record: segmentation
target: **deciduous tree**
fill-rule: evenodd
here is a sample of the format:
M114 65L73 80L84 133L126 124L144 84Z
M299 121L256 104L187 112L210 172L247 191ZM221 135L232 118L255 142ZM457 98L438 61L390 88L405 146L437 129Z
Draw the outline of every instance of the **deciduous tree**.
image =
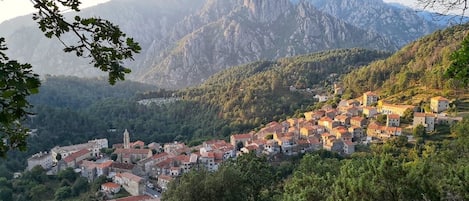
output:
M90 62L97 68L109 74L109 83L113 84L118 80L124 80L125 74L130 73L130 69L123 66L123 61L129 59L133 59L133 55L141 50L139 44L120 30L119 27L104 19L95 17L83 18L77 15L71 20L66 19L63 15L64 9L68 11L79 12L80 0L30 0L36 11L33 16L33 20L37 22L40 30L44 33L47 38L57 38L64 46L64 51L73 53L77 56L91 59ZM28 129L24 127L21 123L29 113L28 110L31 105L26 98L30 95L38 92L40 84L38 76L31 69L31 65L27 64L22 64L14 60L10 60L5 53L7 49L4 38L0 37L0 139L0 155L3 156L11 149L25 150ZM75 44L70 44L61 39L66 35L70 35L75 37L79 41Z

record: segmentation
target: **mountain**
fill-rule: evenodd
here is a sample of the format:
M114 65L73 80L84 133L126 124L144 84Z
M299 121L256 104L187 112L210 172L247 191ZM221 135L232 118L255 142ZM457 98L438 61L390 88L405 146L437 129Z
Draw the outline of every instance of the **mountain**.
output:
M292 2L288 0L269 1L263 0L176 0L172 1L160 0L149 1L127 0L113 0L104 4L85 9L79 14L85 16L100 16L116 23L130 36L134 37L142 45L142 54L136 55L135 60L125 63L134 71L127 78L154 84L167 88L180 88L199 84L215 73L230 67L263 59L271 60L284 57L340 48L358 47L394 51L399 47L440 27L420 17L408 9L400 9L379 1L360 1L356 0L344 1L327 1L313 0ZM2 23L0 27L0 35L5 36L10 49L8 53L10 57L33 64L35 71L41 74L63 74L81 76L95 76L104 74L90 66L88 59L79 59L72 55L66 54L61 51L63 47L59 41L46 39L29 17L22 17ZM73 40L66 36L65 41Z
M151 71L144 75L142 80L149 81L163 87L185 87L200 83L210 75L228 67L262 59L271 59L330 49L357 47L385 50L393 50L397 47L391 42L376 33L362 30L320 12L306 2L294 5L287 0L270 1L250 0L243 1L213 1L205 10L209 13L226 13L220 16L214 15L212 22L204 25L184 37L165 59L153 66ZM195 22L201 21L200 13L182 22L184 27ZM218 9L227 7L231 7L229 14Z
M419 15L418 11L402 6L398 7L393 4L386 3L381 0L307 0L320 10L357 27L374 31L390 39L396 43L401 47L423 36L431 33L439 29L449 26L448 22L445 24L444 22L433 21L429 18L425 18Z
M444 73L451 63L451 53L458 49L461 45L462 39L467 36L469 29L469 25L465 24L438 31L432 34L422 38L406 46L385 60L376 61L365 67L354 71L344 77L343 82L346 87L346 91L356 97L360 94L368 90L379 91L381 97L398 102L402 102L406 101L410 104L419 104L420 101L426 101L430 96L442 95L459 99L463 99L467 98L464 92L459 91L464 88L457 80L446 78Z

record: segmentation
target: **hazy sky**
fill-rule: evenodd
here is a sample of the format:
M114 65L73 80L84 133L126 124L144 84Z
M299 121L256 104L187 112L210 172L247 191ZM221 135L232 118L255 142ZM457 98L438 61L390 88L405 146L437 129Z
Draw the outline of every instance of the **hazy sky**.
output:
M34 11L32 4L29 0L0 0L0 23L8 19L14 18L14 17L28 14ZM386 2L397 2L411 7L416 5L416 0L383 0ZM98 4L103 2L110 1L108 0L82 0L83 3L82 6L89 6ZM172 0L167 0L170 1Z
M5 20L24 15L34 12L34 9L30 0L0 0L0 23L4 21ZM105 2L110 0L82 0L82 8L88 6L90 6Z

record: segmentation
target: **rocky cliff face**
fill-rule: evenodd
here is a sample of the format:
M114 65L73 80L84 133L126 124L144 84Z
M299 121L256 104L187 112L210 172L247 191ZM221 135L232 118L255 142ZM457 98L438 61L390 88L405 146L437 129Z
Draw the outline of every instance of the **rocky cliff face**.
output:
M210 75L228 67L262 59L270 59L307 53L330 49L353 47L364 47L385 50L395 50L396 46L390 41L376 33L362 30L336 19L317 10L310 4L305 2L295 5L286 0L271 1L259 0L233 1L230 11L206 21L207 23L185 36L160 63L155 64L149 72L143 75L140 79L165 87L186 87L201 82ZM202 22L200 15L196 15L184 20L187 23ZM214 13L224 13L217 10L219 6L212 6L212 11L207 10L203 12ZM183 22L180 27L188 27Z
M436 23L429 21L418 15L417 11L404 7L398 7L385 3L381 0L309 0L312 4L320 10L359 28L376 32L392 40L400 46L402 46L423 36L429 34L438 29L444 28Z
M116 23L129 35L139 41L142 47L142 53L136 56L134 62L127 63L133 71L129 78L168 88L179 88L198 84L213 74L228 67L257 60L270 59L338 48L360 47L394 51L399 46L393 41L408 41L396 34L395 38L390 39L381 35L381 29L368 29L365 23L389 19L385 18L362 19L362 21L354 21L354 26L344 18L339 19L334 14L342 10L325 9L333 5L321 7L324 11L332 11L326 14L306 1L294 3L288 0L167 0L142 1L138 0L114 0L91 9L84 9L82 14L86 16L100 16ZM62 47L58 41L44 38L33 23L15 27L12 21L0 25L0 34L6 36L10 49L9 56L33 64L36 72L43 74L60 74L84 76L103 75L88 64L87 59L79 59L61 52ZM339 8L356 5L344 3ZM384 15L392 18L395 12ZM406 29L405 35L413 32ZM415 36L424 33L418 30ZM411 16L404 20L415 20ZM353 16L361 13L353 11ZM370 16L362 13L365 18Z

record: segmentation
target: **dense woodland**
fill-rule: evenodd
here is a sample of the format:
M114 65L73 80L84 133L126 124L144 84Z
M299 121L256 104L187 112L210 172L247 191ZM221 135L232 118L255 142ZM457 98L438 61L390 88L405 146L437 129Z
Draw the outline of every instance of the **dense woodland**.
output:
M417 94L427 94L431 95L431 92L439 91L448 96L455 96L455 91L464 87L459 81L445 77L445 70L451 65L451 55L460 45L460 43L467 34L469 25L465 24L438 31L428 36L422 38L406 46L396 53L386 59L375 62L365 67L347 74L343 79L344 85L349 96L355 97L364 92L370 90L379 90L382 97L397 99L399 101L409 100L413 96Z
M47 76L38 95L31 97L36 115L31 115L25 123L31 128L37 130L28 137L28 152L10 152L8 157L0 162L0 197L5 200L88 200L99 199L99 195L92 194L97 184L85 184L77 178L60 176L55 177L45 176L43 170L34 169L19 179L12 179L13 171L22 171L25 167L25 159L33 153L48 150L54 146L81 143L94 138L108 137L110 144L121 142L123 129L129 129L132 140L140 139L148 143L154 141L158 142L185 141L191 146L212 138L226 138L231 134L249 131L273 120L281 120L312 108L316 105L307 89L330 89L331 84L344 74L343 81L347 89L346 97L353 97L366 90L378 90L383 97L393 98L397 101L411 101L412 94L448 94L454 97L463 96L458 83L440 75L449 62L449 54L457 47L458 37L463 37L467 26L458 26L423 38L384 60L388 53L356 49L331 51L273 61L262 61L231 68L214 76L199 86L177 91L158 90L150 86L129 82L124 82L110 87L105 80ZM451 133L443 133L444 137L436 140L430 136L423 136L413 144L401 137L382 144L359 148L359 152L346 159L324 151L286 160L280 163L270 163L266 158L254 158L248 155L225 164L216 172L194 171L183 176L163 196L168 200L241 200L469 200L469 168L468 163L469 137L466 132L469 128L469 120L466 119L451 128ZM171 103L143 105L136 103L143 98L179 98ZM299 90L290 91L290 85ZM40 196L33 196L41 192Z

